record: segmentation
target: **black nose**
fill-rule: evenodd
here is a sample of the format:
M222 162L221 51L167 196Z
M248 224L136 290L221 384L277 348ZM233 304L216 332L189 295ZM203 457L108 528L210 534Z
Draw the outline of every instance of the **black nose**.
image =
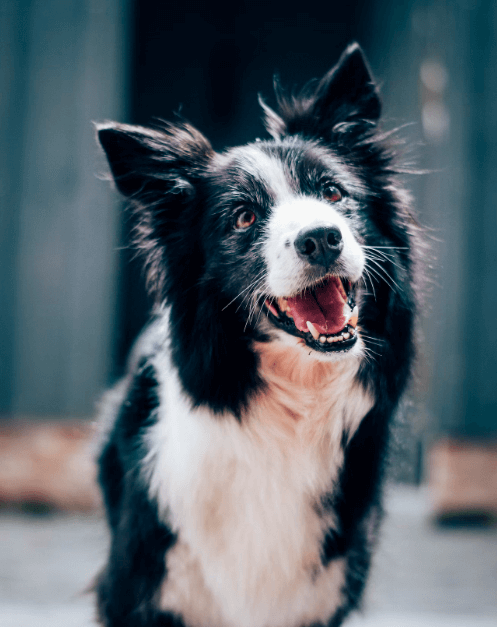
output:
M314 265L320 265L328 269L336 260L339 256L343 248L343 243L341 231L336 227L319 227L310 229L304 229L300 231L295 240L295 248L299 256L303 259Z

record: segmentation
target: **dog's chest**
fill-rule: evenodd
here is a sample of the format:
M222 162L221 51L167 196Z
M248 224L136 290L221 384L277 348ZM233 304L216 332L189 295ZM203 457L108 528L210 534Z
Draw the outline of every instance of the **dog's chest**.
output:
M319 498L332 488L343 459L341 437L347 418L342 407L323 393L317 398L302 389L289 392L281 382L272 381L271 393L262 394L242 425L232 417L216 417L206 410L191 410L170 377L164 391L160 419L148 435L150 452L148 462L152 495L157 497L162 512L178 535L178 542L166 557L167 575L161 594L161 607L181 614L190 625L240 625L250 627L301 624L327 619L338 603L343 579L343 564L337 562L324 569L320 559L320 549L325 529L335 524L333 513L324 511ZM363 405L357 410L366 413Z

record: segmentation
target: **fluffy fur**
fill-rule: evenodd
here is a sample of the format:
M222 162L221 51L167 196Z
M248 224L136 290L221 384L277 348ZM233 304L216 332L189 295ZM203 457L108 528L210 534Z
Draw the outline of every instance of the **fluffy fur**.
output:
M100 477L111 534L110 555L97 585L99 620L106 627L301 627L315 625L337 627L360 602L381 515L382 470L391 418L408 379L413 352L414 288L414 228L388 136L379 132L380 99L360 47L352 44L318 85L295 98L277 91L277 111L262 103L270 139L216 153L200 132L183 122L152 129L110 123L99 126L99 136L118 190L128 198L137 215L137 248L143 253L149 288L156 295L157 311L132 352L127 375L105 399L102 420L106 424L99 461ZM313 305L325 311L312 325L298 320Z

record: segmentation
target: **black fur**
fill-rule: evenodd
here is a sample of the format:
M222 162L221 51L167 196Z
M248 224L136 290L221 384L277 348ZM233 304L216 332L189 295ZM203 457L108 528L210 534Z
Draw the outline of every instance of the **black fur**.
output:
M129 200L138 215L136 245L144 257L149 287L159 304L169 304L172 361L193 407L204 406L216 413L230 413L242 422L246 411L264 386L252 341L269 341L243 303L239 308L229 306L238 294L248 290L264 267L255 250L274 201L267 189L257 184L244 168L243 152L229 151L222 162L214 162L214 153L207 140L189 124L182 122L151 130L117 124L99 129L99 139L107 154L116 186ZM348 433L342 434L345 460L333 493L323 495L321 507L334 510L338 525L324 534L320 558L325 567L340 556L348 559L343 604L330 619L327 627L338 627L350 611L359 605L381 516L381 490L384 460L392 415L407 384L414 352L413 333L415 310L415 229L398 182L399 170L388 135L380 132L377 126L381 108L378 92L359 47L353 44L317 86L296 97L287 97L278 89L276 113L263 103L266 125L273 139L255 144L259 150L283 162L296 192L320 198L326 158L337 158L360 177L365 189L357 194L356 236L367 246L394 246L370 279L372 292L364 296L359 315L365 344L375 358L363 360L358 377L363 387L371 391L376 402L349 442ZM140 466L146 452L140 436L154 423L159 402L155 372L145 359L128 375L127 392L99 459L100 477L112 538L109 562L98 583L100 621L108 627L151 627L180 624L181 619L157 611L157 591L166 574L165 554L175 544L176 536L159 518L156 504L150 500ZM257 224L247 233L232 229L240 206L249 207L257 214Z
M155 598L159 584L166 574L164 556L167 551L176 542L176 537L166 525L159 521L156 505L148 500L147 489L140 476L140 464L146 452L140 445L140 433L154 423L158 400L156 393L157 384L153 368L142 360L130 384L124 401L109 438L102 451L99 461L99 481L102 487L109 525L112 531L112 538L108 565L100 576L97 587L99 616L103 623L114 626L139 627L146 625L150 627L181 627L181 620L156 611Z

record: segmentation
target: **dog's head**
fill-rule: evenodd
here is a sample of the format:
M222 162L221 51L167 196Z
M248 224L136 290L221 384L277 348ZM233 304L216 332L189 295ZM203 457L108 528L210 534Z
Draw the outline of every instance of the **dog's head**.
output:
M217 154L199 132L186 123L168 124L156 130L116 124L100 125L98 133L118 189L131 200L138 212L137 243L145 255L149 285L159 300L170 304L176 360L185 385L199 403L204 399L193 379L206 370L225 368L225 375L208 394L210 405L236 407L246 400L246 391L257 386L256 359L250 350L252 340L288 342L322 359L358 358L364 350L364 336L381 335L396 277L401 281L403 250L408 248L401 196L395 189L392 156L376 130L381 107L378 92L359 46L351 45L334 68L310 91L296 98L277 93L277 113L261 102L271 140L257 142ZM213 402L212 394L229 401Z

